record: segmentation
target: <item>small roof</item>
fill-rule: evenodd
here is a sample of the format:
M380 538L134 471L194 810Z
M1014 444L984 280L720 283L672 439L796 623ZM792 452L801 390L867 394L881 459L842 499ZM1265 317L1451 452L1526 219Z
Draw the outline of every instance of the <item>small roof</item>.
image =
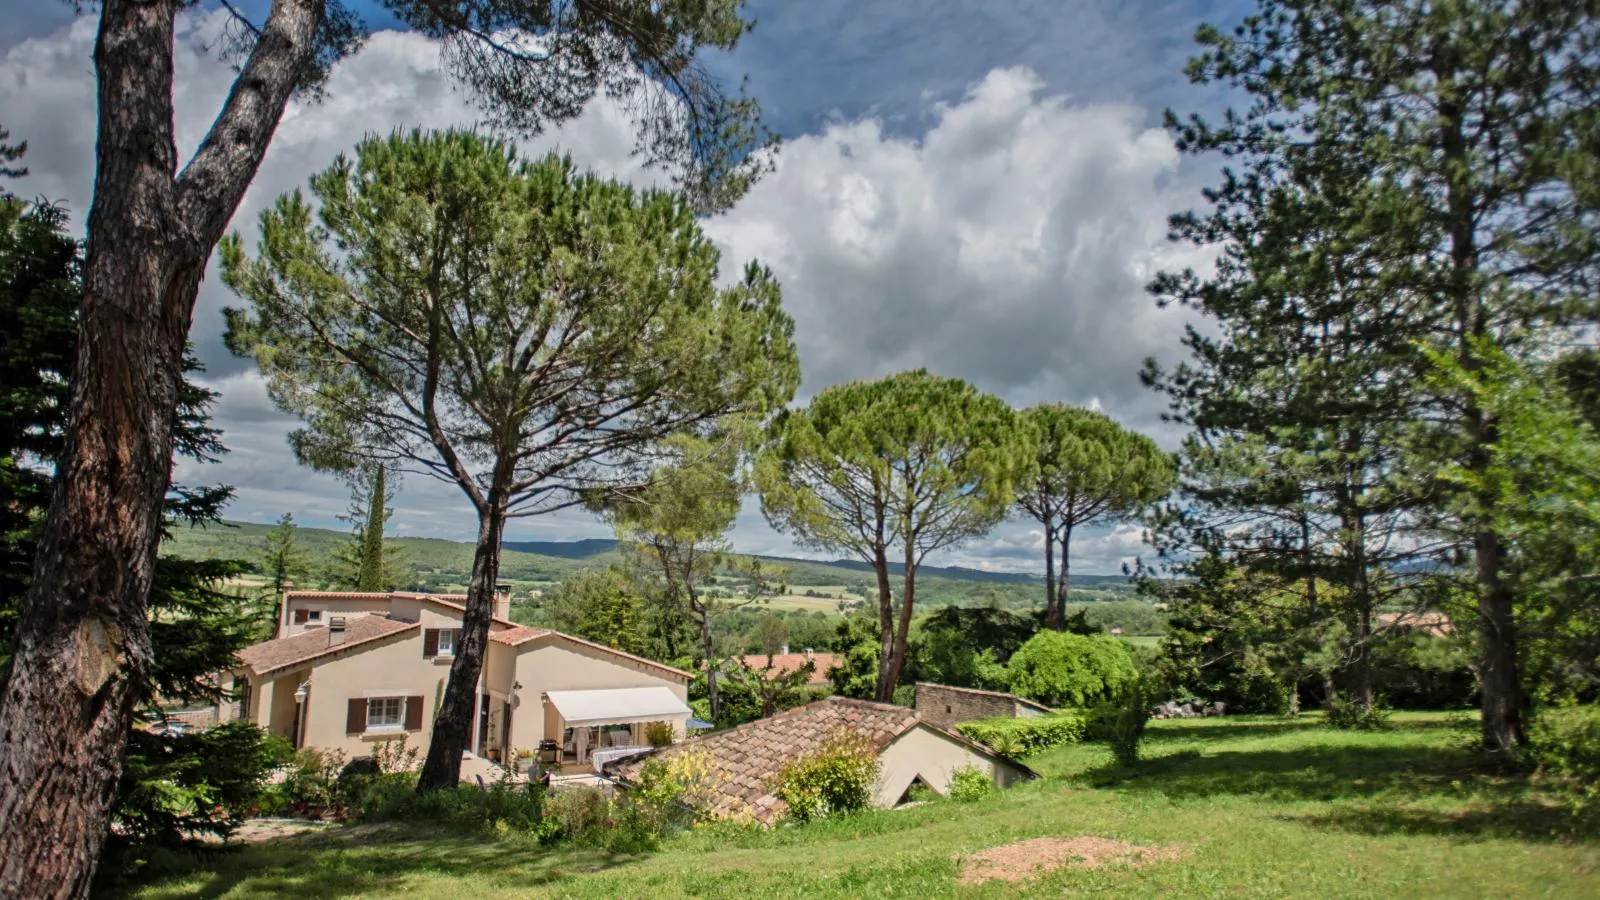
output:
M259 676L337 653L418 627L418 623L397 619L381 614L347 616L343 642L330 644L330 630L326 628L311 629L295 635L266 641L244 648L238 652L239 661Z
M692 680L694 676L690 673L665 664L602 644L551 629L516 626L491 634L489 639L494 642L513 647L520 647L533 641L548 637L585 647L605 654L622 657L687 681Z
M619 724L687 718L691 713L690 708L667 687L655 687L557 691L549 691L544 695L558 711L568 727Z
M925 686L943 690L997 698L1011 701L1034 709L1044 713L1055 712L1052 708L1037 702L1009 693L973 688L969 688L925 682L917 682L916 686L919 690Z
M1006 764L1031 777L1033 773L1026 767L997 756L985 746L921 720L914 709L834 696L730 729L690 739L655 752L654 757L689 751L705 751L712 767L713 797L707 810L713 817L734 818L749 816L762 823L771 823L787 805L771 793L775 779L786 762L819 751L842 731L861 736L879 753L907 731L920 726L965 746L974 753ZM608 770L624 781L636 782L647 755L621 760Z
M773 678L800 670L808 661L815 662L815 670L808 680L808 686L828 683L827 671L835 665L835 655L831 653L814 653L802 653L770 654L771 670L766 677ZM745 667L758 673L765 672L768 668L769 654L759 653L743 655L740 660Z

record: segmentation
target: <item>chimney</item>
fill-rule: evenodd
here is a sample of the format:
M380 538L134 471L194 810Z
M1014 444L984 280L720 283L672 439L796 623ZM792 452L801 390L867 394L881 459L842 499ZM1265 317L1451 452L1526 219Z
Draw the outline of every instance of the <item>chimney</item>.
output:
M788 655L790 652L790 646L784 643L781 647L780 653L783 655Z
M496 618L509 620L510 614L511 589L509 584L501 583L496 585L492 609L492 615Z
M346 618L342 616L332 616L329 620L327 630L329 647L344 643L346 636Z

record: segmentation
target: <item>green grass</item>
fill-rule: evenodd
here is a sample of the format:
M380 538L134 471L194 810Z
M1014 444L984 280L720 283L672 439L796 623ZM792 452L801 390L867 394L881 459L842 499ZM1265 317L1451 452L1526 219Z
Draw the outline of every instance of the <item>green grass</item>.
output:
M212 855L137 892L138 897L472 897L845 897L1032 896L1319 897L1600 897L1600 830L1522 779L1492 774L1468 747L1470 723L1459 715L1396 715L1392 729L1371 733L1336 732L1313 719L1226 718L1153 723L1143 763L1120 771L1101 747L1080 745L1043 753L1029 761L1045 778L973 804L939 801L909 810L871 813L805 827L756 832L713 829L681 835L655 854L631 859L415 829L347 829ZM1144 867L1065 868L1027 882L966 887L956 883L960 855L1033 837L1089 835L1181 848L1181 858Z

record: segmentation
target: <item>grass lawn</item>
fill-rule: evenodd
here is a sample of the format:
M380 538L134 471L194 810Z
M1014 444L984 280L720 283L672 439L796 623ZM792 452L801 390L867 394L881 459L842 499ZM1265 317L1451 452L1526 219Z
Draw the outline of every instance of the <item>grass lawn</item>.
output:
M1153 723L1143 762L1131 771L1118 771L1100 747L1075 745L1029 760L1044 778L971 805L940 801L905 810L870 813L818 825L761 832L706 830L678 836L655 854L631 858L419 829L341 829L202 856L136 892L137 897L523 897L893 897L1059 895L1214 897L1600 897L1600 830L1522 780L1489 774L1468 749L1470 723L1464 716L1398 715L1387 732L1346 734L1321 727L1313 717L1290 720L1238 717ZM965 885L957 881L961 856L1027 838L1094 836L1165 848L1177 858L1144 866L1065 867L1024 882Z

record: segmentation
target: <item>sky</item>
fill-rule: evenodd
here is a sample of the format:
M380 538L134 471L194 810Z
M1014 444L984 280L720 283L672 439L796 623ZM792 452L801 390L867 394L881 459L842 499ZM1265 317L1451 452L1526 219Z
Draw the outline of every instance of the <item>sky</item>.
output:
M1212 88L1189 85L1181 71L1201 23L1233 24L1248 8L1236 0L988 0L807 0L749 0L757 26L735 51L709 61L722 78L745 76L783 142L776 168L731 210L704 223L730 272L757 258L775 271L795 326L804 379L797 402L834 383L920 367L967 380L1019 407L1048 400L1095 407L1171 447L1180 436L1159 420L1164 405L1137 377L1144 358L1181 359L1182 311L1158 309L1143 287L1157 271L1208 264L1208 253L1167 240L1166 217L1201 203L1200 188L1216 178L1216 160L1180 158L1160 124L1163 109L1214 111L1227 100ZM413 127L472 126L478 114L441 69L437 46L357 2L375 31L363 50L337 65L321 104L293 103L233 224L252 246L258 212L368 134ZM91 57L96 22L48 0L0 0L0 125L28 144L29 176L11 189L60 202L81 222L92 198L95 98ZM340 528L349 493L340 481L296 465L285 439L296 422L275 409L252 362L232 357L221 344L222 308L240 303L220 282L214 265L203 282L191 334L209 386L222 394L213 414L231 452L217 465L180 468L180 480L235 485L229 518L267 522L288 511L302 524ZM182 16L177 43L175 101L180 153L187 158L220 108L232 75L213 52L224 13L202 6ZM661 180L633 159L630 124L616 108L600 100L580 118L522 146L526 153L557 149L599 173L645 185ZM470 540L475 530L471 509L457 488L413 476L403 482L391 524L397 534ZM929 562L1010 571L1043 571L1042 534L1026 521L1012 521ZM1123 522L1074 536L1073 571L1110 574L1142 551L1139 527ZM609 527L579 511L516 521L507 540L563 540L607 536ZM753 499L737 520L730 540L741 552L811 556L765 524Z

